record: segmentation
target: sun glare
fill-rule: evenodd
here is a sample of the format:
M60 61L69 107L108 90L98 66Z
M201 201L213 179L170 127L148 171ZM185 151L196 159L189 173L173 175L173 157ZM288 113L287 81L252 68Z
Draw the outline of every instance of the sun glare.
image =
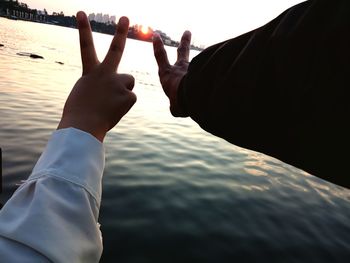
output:
M141 32L145 35L146 35L150 32L149 31L148 27L144 26L141 27Z

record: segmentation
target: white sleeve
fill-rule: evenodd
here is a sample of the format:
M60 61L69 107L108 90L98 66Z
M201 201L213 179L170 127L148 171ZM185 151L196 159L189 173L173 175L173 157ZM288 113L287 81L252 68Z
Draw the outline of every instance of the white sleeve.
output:
M102 253L102 237L99 229L98 218L101 199L101 182L104 166L104 151L102 143L89 134L73 128L55 131L27 181L16 191L0 212L0 262L7 262L98 262Z

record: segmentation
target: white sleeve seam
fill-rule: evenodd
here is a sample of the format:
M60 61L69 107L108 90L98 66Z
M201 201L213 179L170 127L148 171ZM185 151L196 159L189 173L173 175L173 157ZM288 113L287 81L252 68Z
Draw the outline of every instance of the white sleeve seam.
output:
M51 169L47 170L44 170L37 173L31 175L30 178L25 181L19 188L19 189L23 187L28 183L35 181L37 181L45 177L52 178L58 180L65 181L78 186L86 191L92 196L96 203L97 207L100 202L99 201L101 198L92 188L87 185L82 184L77 181L73 180L69 180L68 178L60 176L59 173L54 173L58 171L57 170ZM76 178L80 178L78 176L74 175L70 175L70 177Z

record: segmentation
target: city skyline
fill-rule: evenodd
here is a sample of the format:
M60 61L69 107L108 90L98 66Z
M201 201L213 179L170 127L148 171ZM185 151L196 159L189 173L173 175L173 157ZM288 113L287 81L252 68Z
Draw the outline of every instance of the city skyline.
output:
M46 0L23 0L32 8L42 9L46 8L49 13L63 11L65 15L75 15L77 11L81 10L89 14L96 13L108 14L111 16L115 16L117 20L124 15L129 17L131 24L138 24L165 31L172 39L179 40L182 34L186 29L192 31L192 39L194 44L207 46L239 35L265 24L277 16L286 9L295 4L304 1L300 0L267 0L263 1L255 0L235 0L231 1L223 0L216 0L214 6L212 2L197 2L181 0L160 5L159 1L151 0L147 1L137 0L130 0L127 2L117 2L113 0L100 0L98 3L93 1L73 0L50 1Z
M114 15L110 16L109 14L97 13L89 13L88 16L89 21L94 21L102 23L116 23L116 16Z

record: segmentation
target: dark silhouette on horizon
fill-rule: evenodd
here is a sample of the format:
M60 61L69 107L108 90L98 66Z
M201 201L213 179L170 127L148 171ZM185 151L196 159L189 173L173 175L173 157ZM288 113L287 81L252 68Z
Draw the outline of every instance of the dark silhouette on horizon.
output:
M53 12L50 16L45 8L43 11L35 9L31 9L27 4L16 1L9 0L11 1L0 0L0 17L5 17L9 19L16 20L20 20L43 23L48 24L72 28L77 28L77 21L75 16L65 16L64 11L57 12ZM149 34L143 34L139 29L139 25L134 25L129 27L128 38L143 41L152 42L153 32L159 33L163 39L164 43L169 46L177 47L180 42L173 40L160 30L154 30L150 28ZM92 31L111 35L115 34L115 23L107 23L99 22L92 20L90 22ZM191 49L201 51L203 49L194 45L191 45Z

